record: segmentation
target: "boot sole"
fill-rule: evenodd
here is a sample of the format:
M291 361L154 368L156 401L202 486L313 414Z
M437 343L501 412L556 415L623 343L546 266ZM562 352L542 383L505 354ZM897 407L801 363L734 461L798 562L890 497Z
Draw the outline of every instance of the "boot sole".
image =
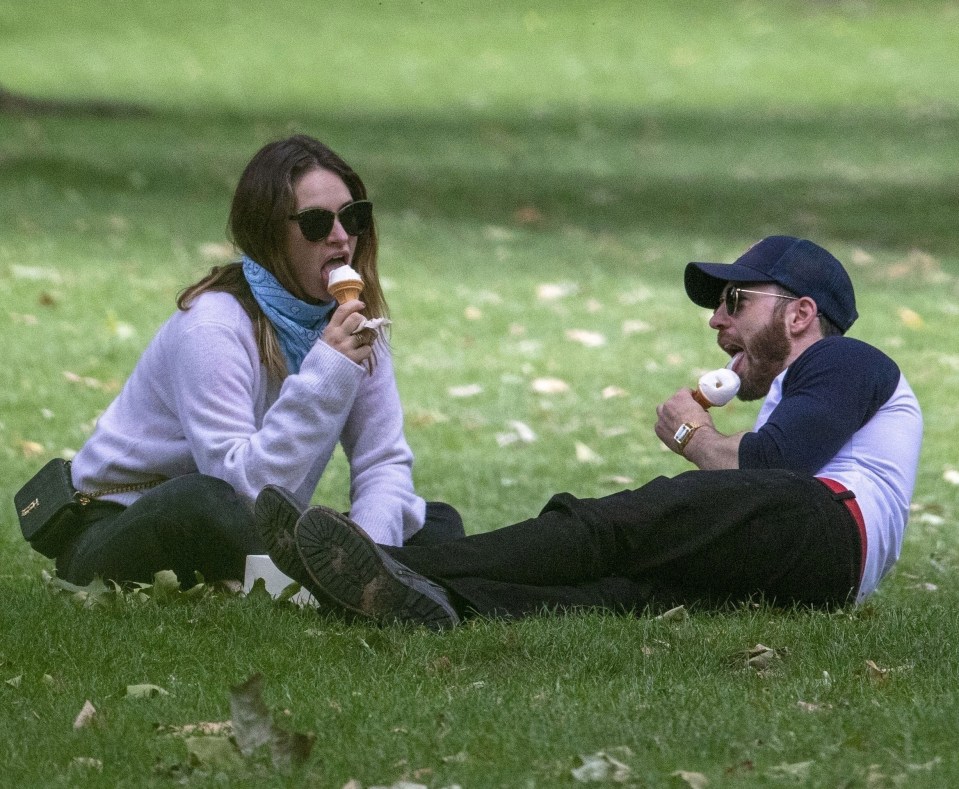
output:
M294 533L296 523L302 513L298 505L286 490L269 484L257 496L254 507L254 525L271 558L281 571L302 585L308 576L303 567L296 549Z
M304 566L295 542L295 526L302 513L292 494L278 486L268 485L259 493L254 506L254 521L256 529L264 543L271 558L278 568L312 594L317 609L321 613L340 610L340 606L321 589L317 589L312 578Z
M405 622L425 625L433 630L459 625L459 617L446 597L445 590L406 568L383 551L353 522L339 513L326 507L313 507L301 516L295 527L295 540L302 564L312 581L308 588L319 586L326 595L348 610L375 619L382 623Z

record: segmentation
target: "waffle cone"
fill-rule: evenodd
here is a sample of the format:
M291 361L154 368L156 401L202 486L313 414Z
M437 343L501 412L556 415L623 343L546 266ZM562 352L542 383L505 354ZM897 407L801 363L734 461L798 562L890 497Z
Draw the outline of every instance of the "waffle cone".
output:
M698 389L693 390L692 395L693 399L702 407L707 410L713 406L713 403L710 402L702 392L702 391Z
M354 299L358 299L363 289L363 283L355 281L346 281L334 284L329 286L329 291L336 299L339 304L343 304Z

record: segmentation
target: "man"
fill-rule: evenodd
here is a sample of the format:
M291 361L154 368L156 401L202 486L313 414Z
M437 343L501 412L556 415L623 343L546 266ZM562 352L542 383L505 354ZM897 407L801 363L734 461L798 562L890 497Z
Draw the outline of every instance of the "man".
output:
M657 408L656 435L699 468L671 478L660 477L637 489L597 499L579 499L566 493L552 497L539 516L504 528L435 546L393 548L374 545L346 516L321 506L300 514L281 509L282 492L266 488L259 500L257 522L277 566L301 582L324 604L383 622L411 621L437 628L454 625L466 614L519 617L550 609L599 608L636 612L652 605L713 604L759 597L780 604L827 606L865 599L898 559L914 484L922 433L922 417L916 398L895 363L876 348L843 335L857 317L853 286L839 260L813 242L776 235L759 241L732 264L688 263L684 287L692 302L715 311L709 323L741 379L741 399L765 398L752 431L724 436L685 388Z

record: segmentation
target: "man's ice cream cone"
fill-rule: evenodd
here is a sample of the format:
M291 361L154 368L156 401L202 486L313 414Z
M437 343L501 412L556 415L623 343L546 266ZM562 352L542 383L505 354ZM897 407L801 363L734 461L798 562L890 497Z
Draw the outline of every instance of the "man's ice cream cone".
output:
M693 390L693 398L705 409L715 406L723 406L733 399L738 392L740 385L739 375L727 367L707 373L700 378L697 389Z
M705 396L699 388L693 390L692 395L693 399L703 408L708 410L713 405Z

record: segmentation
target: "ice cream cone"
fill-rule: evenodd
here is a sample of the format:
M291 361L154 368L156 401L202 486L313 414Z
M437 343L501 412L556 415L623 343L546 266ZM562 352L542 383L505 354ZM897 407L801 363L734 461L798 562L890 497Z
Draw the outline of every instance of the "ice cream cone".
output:
M693 399L703 408L707 410L712 407L713 404L708 400L699 388L693 390L692 395Z
M705 409L715 406L722 406L728 403L738 392L740 385L740 378L735 372L728 368L722 368L717 370L707 373L700 378L697 389L693 390L693 398Z
M352 280L348 280L329 285L329 291L336 299L340 305L352 300L358 299L363 289L363 282Z
M358 299L363 289L364 285L361 275L348 265L342 265L333 270L330 274L327 289L336 299L338 303L342 305L348 301Z

